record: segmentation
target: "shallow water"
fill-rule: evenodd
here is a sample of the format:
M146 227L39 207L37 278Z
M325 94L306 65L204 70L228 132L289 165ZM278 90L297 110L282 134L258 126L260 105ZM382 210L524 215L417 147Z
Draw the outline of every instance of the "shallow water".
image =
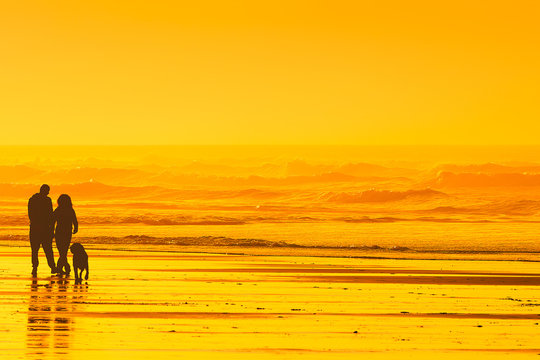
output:
M432 258L433 254L445 254L454 259L475 253L477 259L490 257L494 254L500 254L499 258L515 259L515 254L520 254L522 259L540 260L540 242L537 237L540 232L540 223L441 223L418 222L394 223L369 223L318 222L318 223L277 223L202 226L198 225L166 226L131 225L96 225L89 228L84 228L72 239L84 244L103 245L115 244L120 245L161 245L163 250L181 251L187 247L203 246L221 253L223 247L256 248L263 253L272 254L275 248L280 248L283 255L289 249L290 254L297 254L299 248L311 248L320 256L336 256L335 249L343 250L340 256L355 255L354 250L359 250L376 255L382 251L389 251L403 255L414 253L415 257ZM0 233L2 243L17 245L27 245L27 227L2 227Z

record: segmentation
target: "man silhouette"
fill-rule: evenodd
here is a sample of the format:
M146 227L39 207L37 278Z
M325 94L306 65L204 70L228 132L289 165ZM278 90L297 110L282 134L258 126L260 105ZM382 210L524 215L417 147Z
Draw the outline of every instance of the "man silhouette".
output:
M43 184L40 189L40 192L33 195L28 202L28 214L30 221L30 241L32 253L32 262L33 268L32 273L33 277L37 275L37 268L39 264L38 253L41 245L46 255L48 264L51 269L51 274L57 273L56 269L52 247L53 233L53 212L52 201L48 196L50 189L49 185Z

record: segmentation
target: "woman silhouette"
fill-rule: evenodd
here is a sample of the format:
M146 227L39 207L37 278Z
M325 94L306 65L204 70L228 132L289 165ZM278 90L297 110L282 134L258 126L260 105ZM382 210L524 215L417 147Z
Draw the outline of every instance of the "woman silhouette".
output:
M58 205L53 214L53 227L55 230L55 238L56 244L59 254L59 258L57 264L57 270L59 274L65 274L69 275L70 271L70 267L68 263L67 256L68 250L71 242L72 234L76 234L78 231L78 223L76 215L72 205L71 199L66 193L59 196L57 201Z

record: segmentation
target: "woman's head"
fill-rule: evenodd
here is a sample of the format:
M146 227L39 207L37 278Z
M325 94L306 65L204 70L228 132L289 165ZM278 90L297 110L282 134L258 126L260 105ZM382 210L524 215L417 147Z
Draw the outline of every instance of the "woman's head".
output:
M60 195L57 201L59 207L63 207L72 208L72 202L70 196L66 194L61 194L63 195Z

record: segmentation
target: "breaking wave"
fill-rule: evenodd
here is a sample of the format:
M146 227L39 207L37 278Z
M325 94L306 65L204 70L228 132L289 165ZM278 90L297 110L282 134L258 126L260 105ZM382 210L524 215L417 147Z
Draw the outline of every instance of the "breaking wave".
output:
M243 238L234 238L218 236L182 237L158 237L143 235L129 235L122 237L106 236L84 237L78 237L77 241L87 244L104 245L109 244L132 245L153 245L176 246L193 246L216 247L255 247L272 248L276 247L283 248L293 248L336 249L347 249L366 250L389 251L414 251L406 247L394 246L385 248L377 245L368 246L362 245L357 246L353 245L341 246L324 246L303 245L281 241L274 241L261 239ZM5 235L0 238L0 240L19 241L28 241L27 235Z
M226 248L245 249L291 249L284 254L297 254L301 250L323 250L314 254L318 256L372 257L379 258L397 258L387 254L403 254L396 257L398 258L430 259L432 255L452 255L454 259L459 258L468 259L468 255L488 256L510 254L526 256L516 258L503 256L503 259L525 261L538 261L539 251L528 249L462 249L428 248L416 249L398 245L390 246L368 245L360 245L350 244L341 246L331 245L303 245L281 241L277 241L249 238L234 238L218 236L183 237L158 237L142 235L131 235L123 237L106 236L86 237L78 237L77 241L95 248L110 245L123 250L128 245L132 251L144 251L144 246L163 246L163 250L173 252L181 252L194 250L198 252L205 248L204 252L230 252ZM7 241L11 244L17 246L19 242L28 243L28 237L24 235L5 235L0 237L0 241ZM332 254L331 250L340 251ZM159 249L152 247L153 251Z
M500 215L519 216L529 216L538 214L540 211L540 201L534 200L518 200L516 201L509 201L495 202L478 206L465 206L461 207L449 206L441 206L431 209L425 210L422 212L433 214L460 214L486 216Z

